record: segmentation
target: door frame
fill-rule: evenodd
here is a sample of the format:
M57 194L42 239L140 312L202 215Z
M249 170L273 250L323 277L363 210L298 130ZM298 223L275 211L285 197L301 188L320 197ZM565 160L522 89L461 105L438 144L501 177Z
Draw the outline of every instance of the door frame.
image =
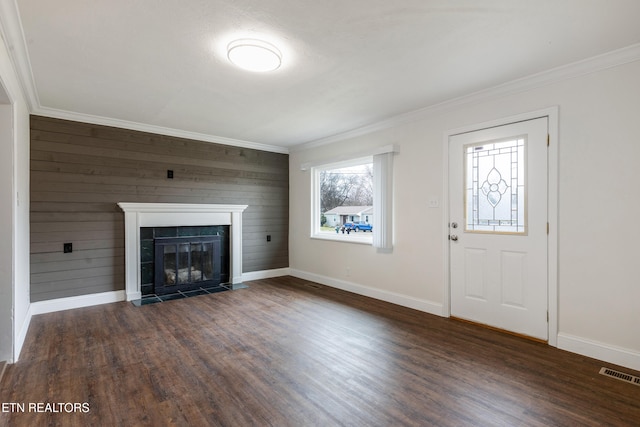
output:
M1 193L7 202L2 208L2 216L8 219L0 232L3 242L2 253L3 251L2 271L9 274L7 282L0 285L0 294L5 299L0 304L0 361L6 361L11 364L18 360L19 354L16 344L17 337L16 322L14 317L16 296L16 283L15 279L16 261L16 243L15 220L17 213L17 192L15 174L16 155L15 140L15 118L14 97L7 89L0 75L0 154L2 158L2 178L7 185L3 186ZM10 252L7 257L5 252Z
M547 216L549 224L549 231L547 241L548 283L548 344L557 348L558 322L558 183L558 118L559 106L554 106L543 109L448 130L444 132L443 143L443 246L444 272L443 309L442 316L451 317L451 297L449 239L449 198L449 143L450 137L462 133L466 133L544 117L548 118L549 145L548 150L548 163Z

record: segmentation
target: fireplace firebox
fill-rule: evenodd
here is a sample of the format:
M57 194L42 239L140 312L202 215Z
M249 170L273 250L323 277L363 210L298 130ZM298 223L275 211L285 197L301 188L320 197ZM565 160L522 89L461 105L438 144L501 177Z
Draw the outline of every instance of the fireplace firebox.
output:
M230 283L230 227L226 225L216 226L140 227L140 257L141 297L175 295L185 292L224 287Z
M221 284L221 236L158 238L154 240L155 263L154 286L156 296L175 293L179 291L188 291L204 287L215 286Z

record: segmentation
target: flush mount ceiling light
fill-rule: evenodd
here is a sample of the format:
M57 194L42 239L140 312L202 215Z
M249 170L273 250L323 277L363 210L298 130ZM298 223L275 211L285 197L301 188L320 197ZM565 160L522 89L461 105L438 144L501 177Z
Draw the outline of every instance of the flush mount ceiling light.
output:
M227 47L227 54L230 61L237 66L246 70L257 72L266 72L275 70L280 67L282 56L280 51L273 45L265 41L253 39L240 39L231 42Z

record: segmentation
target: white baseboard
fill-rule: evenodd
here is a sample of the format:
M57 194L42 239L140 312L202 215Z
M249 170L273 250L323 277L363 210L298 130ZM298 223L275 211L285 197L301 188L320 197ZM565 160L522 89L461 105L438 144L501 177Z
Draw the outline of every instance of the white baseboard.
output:
M23 321L20 329L15 337L14 346L14 350L13 359L10 363L16 363L19 359L20 353L25 341L30 324L33 313L32 312L32 304L29 304L26 315Z
M558 333L558 348L589 357L625 367L635 370L640 371L640 352L615 346L608 344L587 339L563 333Z
M116 291L78 296L37 302L30 304L30 311L31 315L41 314L71 309L116 302L127 300L125 290ZM289 268L278 269L250 272L242 274L242 281L256 280L275 277L285 276L289 274ZM129 295L129 300L134 299L138 299L141 297L134 298L138 294Z
M443 308L442 304L422 299L412 297L392 292L369 287L359 284L299 270L294 269L290 269L290 275L296 277L358 294L402 306L414 309L439 316L443 316Z
M30 308L32 315L42 314L47 313L97 305L122 301L125 301L125 293L124 289L119 291L116 291L84 295L37 302L32 303Z
M286 276L290 274L290 268L281 268L279 269L264 270L260 271L248 272L242 274L242 282L247 281L265 279L269 278Z

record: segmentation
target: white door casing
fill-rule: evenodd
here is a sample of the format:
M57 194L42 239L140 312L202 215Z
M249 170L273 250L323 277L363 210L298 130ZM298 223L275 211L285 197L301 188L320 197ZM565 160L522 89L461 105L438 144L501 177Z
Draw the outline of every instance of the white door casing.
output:
M544 340L548 340L548 243L547 239L548 205L548 158L547 154L548 118L543 117L449 136L448 150L449 174L448 178L450 234L454 240L449 241L450 314L454 316ZM474 184L466 175L475 176ZM520 159L520 168L514 162Z

